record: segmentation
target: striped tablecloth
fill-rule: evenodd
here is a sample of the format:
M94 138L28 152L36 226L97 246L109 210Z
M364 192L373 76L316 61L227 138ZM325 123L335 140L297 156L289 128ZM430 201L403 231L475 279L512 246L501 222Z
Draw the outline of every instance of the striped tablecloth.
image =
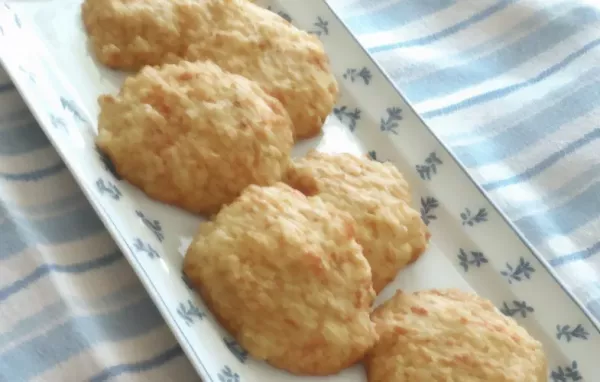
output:
M566 284L600 317L600 135L600 3L590 0L329 0L363 43L374 55L428 123L438 133L491 196L558 271ZM134 274L4 73L0 72L0 381L78 381L82 380L191 381L199 379Z

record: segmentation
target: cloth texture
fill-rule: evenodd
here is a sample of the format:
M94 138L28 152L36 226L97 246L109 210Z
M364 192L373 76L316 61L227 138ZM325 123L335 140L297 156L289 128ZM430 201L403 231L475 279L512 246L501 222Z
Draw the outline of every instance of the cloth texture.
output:
M600 66L600 2L577 0L329 0L331 5L385 70L422 117L528 239L553 266L566 286L600 318ZM0 71L0 381L198 381L197 375L132 270L4 72Z

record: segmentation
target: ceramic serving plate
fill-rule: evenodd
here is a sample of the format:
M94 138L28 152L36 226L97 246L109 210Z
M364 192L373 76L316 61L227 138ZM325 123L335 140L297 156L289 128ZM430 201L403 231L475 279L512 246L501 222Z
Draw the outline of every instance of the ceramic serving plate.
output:
M400 274L377 300L384 301L399 287L409 291L437 287L456 287L473 291L493 301L503 313L513 317L544 344L549 360L549 381L597 381L600 375L598 322L563 287L547 263L529 247L416 114L386 76L356 41L324 0L274 0L264 6L320 37L328 53L341 90L341 97L320 136L297 146L293 155L301 155L314 146L321 151L367 154L374 160L392 162L403 172L414 190L414 204L432 233L431 245L424 256ZM124 78L122 73L109 70L97 63L90 51L80 20L80 1L13 2L0 5L0 58L23 97L129 261L204 381L236 382L325 381L359 382L367 380L362 366L357 365L330 377L296 377L251 358L219 325L198 296L189 288L181 274L183 253L202 218L152 200L113 173L110 164L95 150L96 118L99 111L96 97L103 93L116 93Z

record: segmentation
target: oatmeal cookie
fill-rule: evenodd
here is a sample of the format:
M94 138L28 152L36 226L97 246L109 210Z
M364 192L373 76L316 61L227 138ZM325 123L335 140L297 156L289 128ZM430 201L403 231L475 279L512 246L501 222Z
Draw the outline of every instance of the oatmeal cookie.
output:
M369 382L445 382L449 381L472 382L547 382L547 361L541 344L533 338L511 318L505 316L495 308L492 303L471 293L450 289L422 291L411 294L399 293L376 309L371 317L381 338L365 359Z
M408 183L393 165L381 163L349 154L333 154L321 153L313 150L303 157L293 161L286 175L286 183L308 195L316 195L340 209L350 213L357 223L357 239L372 269L374 290L378 293L395 278L399 270L417 259L426 249L429 237L429 232L419 213L409 205L411 197Z
M159 67L147 67L126 80L117 96L104 95L99 98L101 111L99 115L97 145L112 161L121 177L140 188L152 198L181 207L195 213L214 213L224 204L233 201L249 184L270 185L280 180L287 168L293 143L292 123L280 102L265 93L258 84L241 76L229 73L210 62L182 62Z
M260 82L267 92L280 100L290 115L295 127L295 134L297 139L308 138L316 135L320 132L325 119L331 112L338 96L338 86L335 78L330 71L329 60L318 37L298 29L276 14L244 0L204 0L201 4L202 11L197 13L197 26L191 33L190 43L185 55L187 59L198 59L203 58L212 60L227 70Z
M377 339L369 316L374 296L369 265L354 238L354 222L350 216L317 198L308 198L283 183L268 187L250 186L232 203L221 210L212 221L203 223L185 255L184 271L218 320L254 358L266 361L276 367L301 375L326 375L338 372L360 360Z
M85 0L81 8L83 24L88 35L93 50L98 60L108 67L117 69L134 70L140 69L146 65L155 65L179 61L186 45L182 38L182 20L180 16L180 9L177 2L158 0L142 0L138 1L120 0Z

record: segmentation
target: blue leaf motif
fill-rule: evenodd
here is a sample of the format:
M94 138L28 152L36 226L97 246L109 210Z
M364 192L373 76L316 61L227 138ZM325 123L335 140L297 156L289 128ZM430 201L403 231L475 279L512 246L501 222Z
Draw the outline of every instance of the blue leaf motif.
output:
M105 194L109 196L115 200L119 200L120 199L122 195L119 189L111 182L110 181L99 178L96 182L96 186L100 194L103 195Z
M66 131L67 131L65 120L53 114L50 114L50 118L52 126L57 129L62 129Z
M60 101L62 106L64 110L68 111L78 120L84 122L85 118L83 117L78 109L73 102L63 97L60 97Z
M472 227L473 226L480 223L488 221L488 214L486 208L480 208L474 215L468 207L460 215L462 221L462 225L467 225Z
M568 382L581 381L583 378L578 370L578 365L576 361L572 361L571 365L563 367L561 366L551 372L550 377L553 382Z
M136 215L142 219L142 221L147 228L151 230L157 239L161 242L164 240L164 236L160 222L158 220L154 220L147 217L145 215L142 211L138 210L136 210Z
M531 279L531 274L535 272L535 270L529 262L524 259L524 257L520 257L519 264L515 267L511 266L508 262L506 265L506 270L502 271L501 270L501 274L506 277L510 285L514 281L520 282L524 279Z
M352 68L347 69L342 76L345 79L350 79L351 82L354 82L359 79L362 79L365 85L369 85L372 78L372 75L370 71L366 66L360 69Z
M416 165L416 169L421 179L426 180L430 180L433 175L437 174L437 170L438 166L444 163L438 158L436 153L432 152L425 160L425 164Z
M385 162L379 159L378 160L377 152L374 150L372 150L368 152L367 155L369 159L382 163Z
M140 239L136 238L133 243L133 245L137 252L146 253L149 258L152 259L159 258L160 256L158 252L149 244L144 242Z
M240 378L238 374L234 372L233 371L229 366L226 366L219 372L218 377L220 382L239 382Z
M437 216L435 215L434 211L439 205L438 200L432 197L428 197L424 198L422 196L421 201L421 205L420 209L421 217L423 221L428 226L432 220L436 220Z
M355 108L352 110L346 106L342 106L338 108L337 107L332 110L334 114L342 123L347 124L349 128L352 132L356 130L357 123L361 118L361 109Z
M245 363L248 357L248 352L240 346L237 342L237 341L232 338L230 338L224 337L223 340L227 347L232 353L241 363Z
M282 11L276 11L271 7L273 6L268 6L267 9L274 13L275 13L284 19L289 22L292 22L292 19L290 15Z
M463 267L464 271L467 272L470 266L474 266L478 268L483 264L488 263L488 259L484 255L482 252L474 251L467 252L465 249L460 248L457 256L459 260L459 264Z
M534 313L534 308L530 306L524 301L520 301L514 300L511 307L506 301L500 309L500 310L504 315L512 317L520 314L524 318L530 313Z
M309 30L306 32L319 36L328 35L329 33L329 23L321 17L319 15L316 22L312 25L316 28L315 29Z
M398 135L397 129L399 126L398 122L403 119L402 114L402 109L397 107L391 107L386 109L387 117L385 118L381 118L380 123L380 130L383 132L389 132Z
M22 26L20 19L17 14L14 14L14 19L15 25L19 28L23 27Z
M203 320L204 317L206 317L206 313L202 312L192 301L188 299L186 304L182 302L178 305L177 312L178 314L184 321L188 326L192 325L195 321L195 319Z
M590 334L585 329L581 324L576 325L578 326L572 327L569 325L557 325L557 333L556 337L560 340L564 338L567 342L571 342L572 339L576 339L587 340Z

